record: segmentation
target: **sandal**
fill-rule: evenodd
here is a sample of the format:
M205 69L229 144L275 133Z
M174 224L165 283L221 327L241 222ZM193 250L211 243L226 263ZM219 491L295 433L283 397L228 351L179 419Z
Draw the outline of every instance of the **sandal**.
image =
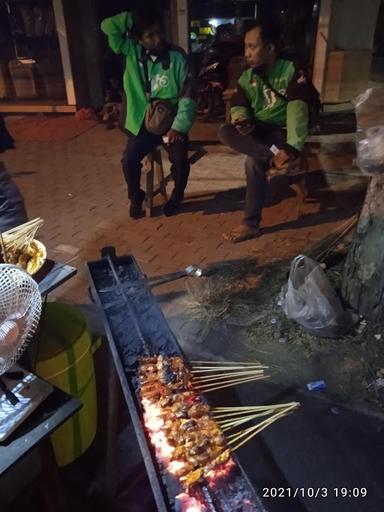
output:
M261 231L259 227L251 227L246 225L242 225L235 228L228 233L225 233L222 235L224 239L233 243L237 243L254 238L255 238L261 234Z

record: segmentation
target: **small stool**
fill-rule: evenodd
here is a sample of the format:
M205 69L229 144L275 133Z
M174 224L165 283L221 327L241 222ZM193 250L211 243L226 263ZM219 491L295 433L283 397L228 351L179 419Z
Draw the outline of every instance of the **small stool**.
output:
M143 164L143 170L145 177L145 184L146 190L145 201L146 215L151 217L153 212L153 198L160 193L163 197L165 202L168 200L166 188L167 183L172 179L171 173L165 177L163 168L161 151L160 147L158 147L145 157ZM157 179L157 187L154 186L155 174Z

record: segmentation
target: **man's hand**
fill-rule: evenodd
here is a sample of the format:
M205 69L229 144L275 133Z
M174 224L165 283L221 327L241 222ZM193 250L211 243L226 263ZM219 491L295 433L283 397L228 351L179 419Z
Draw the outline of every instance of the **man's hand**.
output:
M253 132L254 128L255 127L253 122L247 118L244 119L238 120L237 120L233 123L238 132L242 135L248 135Z
M173 129L170 129L167 133L166 135L167 139L167 145L170 145L176 142L179 142L183 140L184 136L179 132Z
M274 156L272 163L274 168L279 171L284 171L288 169L291 165L292 163L296 161L299 155L293 152L289 151L285 149L280 149L278 153Z

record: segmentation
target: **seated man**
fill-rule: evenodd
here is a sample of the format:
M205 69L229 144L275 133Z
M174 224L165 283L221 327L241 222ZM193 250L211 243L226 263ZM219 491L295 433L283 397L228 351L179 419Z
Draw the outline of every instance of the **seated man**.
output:
M231 124L222 125L219 130L219 137L222 142L239 152L248 156L245 163L246 177L246 195L245 216L243 224L223 237L232 242L239 242L257 236L260 232L261 213L265 202L267 189L267 172L272 166L278 171L286 171L299 156L308 132L309 116L308 106L313 96L318 99L317 92L301 70L296 68L293 62L279 58L277 52L275 35L269 26L254 21L245 31L245 55L248 69L241 75L236 92L231 100Z
M188 157L188 133L194 121L196 110L193 79L184 51L165 42L161 17L146 7L143 12L135 14L124 12L104 20L101 25L101 29L108 37L109 46L117 54L124 54L126 61L123 78L126 104L125 128L128 132L128 140L122 161L123 171L128 187L128 196L130 200L130 217L139 218L142 213L142 204L145 197L144 191L140 188L141 162L146 155L164 142L172 165L171 170L175 184L171 197L164 207L164 215L173 215L183 199L190 169ZM157 133L149 127L146 119L148 110L154 104L152 100L163 100L174 113L169 115L170 122L165 132ZM156 123L165 112L160 108L152 118L152 122Z
M6 231L28 221L25 209L23 197L17 187L12 180L7 172L3 162L0 161L0 232ZM5 125L3 118L0 113L0 153L2 153L9 149L14 149L14 142Z

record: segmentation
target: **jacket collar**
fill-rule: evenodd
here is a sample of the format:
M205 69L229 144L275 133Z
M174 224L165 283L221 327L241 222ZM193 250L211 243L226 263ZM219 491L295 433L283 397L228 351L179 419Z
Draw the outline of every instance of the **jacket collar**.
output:
M163 69L168 69L170 66L170 45L166 42L164 49L161 54L159 54L154 62L155 63L159 63L159 61L162 65ZM150 54L148 50L146 50L142 45L141 48L141 57L140 59L142 62L150 60Z

